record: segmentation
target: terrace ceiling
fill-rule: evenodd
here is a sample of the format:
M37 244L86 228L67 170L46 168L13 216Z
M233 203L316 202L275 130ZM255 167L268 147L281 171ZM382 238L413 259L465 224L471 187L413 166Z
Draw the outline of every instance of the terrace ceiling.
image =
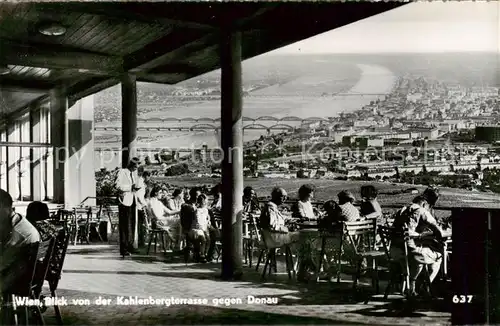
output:
M67 90L71 102L118 83L121 74L128 72L136 74L138 81L173 84L219 68L219 45L221 28L228 27L242 32L242 57L246 59L333 29L393 9L403 4L394 2L312 3L269 3L261 2L239 3L167 3L127 2L100 3L96 2L50 3L14 3L2 2L0 6L0 65L7 65L10 69L10 74L0 75L0 118L7 119L22 111L32 102L46 96L53 87L64 86ZM40 26L46 23L56 23L66 28L66 33L60 36L47 36L39 32Z

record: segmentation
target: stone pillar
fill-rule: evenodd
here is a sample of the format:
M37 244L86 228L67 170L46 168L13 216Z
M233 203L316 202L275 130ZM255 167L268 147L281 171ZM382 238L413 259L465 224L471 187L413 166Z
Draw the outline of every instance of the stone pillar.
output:
M19 194L19 167L18 162L20 158L21 154L21 150L19 147L15 147L9 146L7 149L7 188L6 190L11 196L14 201L18 200ZM17 121L13 121L8 123L7 130L7 142L20 142L20 126Z
M45 198L42 197L42 189L43 185L42 178L42 156L46 148L30 148L30 168L31 180L30 184L31 200L36 201L41 201ZM41 127L42 119L40 107L36 106L30 107L30 142L35 143L42 143L42 129Z
M88 197L96 197L96 187L94 162L94 141L93 137L94 119L94 96L91 95L76 102L67 112L68 138L68 167L66 176L67 180L66 185L66 204L70 207L79 205L84 201L84 205L96 205L96 199Z
M137 152L137 93L136 80L135 76L128 74L124 74L121 79L122 112L122 167L125 168L132 157L136 156Z
M234 32L229 29L223 29L221 35L220 54L221 62L221 144L224 155L222 163L222 240L224 249L222 253L222 279L234 279L242 276L242 214L243 206L242 202L243 188L243 140L242 107L242 81L241 58L241 32Z
M61 204L65 204L65 186L66 182L65 177L65 169L68 167L66 163L68 158L67 145L67 125L66 112L68 108L68 99L64 89L60 88L56 88L50 91L50 131L51 143L53 147L52 159L53 175L53 202Z

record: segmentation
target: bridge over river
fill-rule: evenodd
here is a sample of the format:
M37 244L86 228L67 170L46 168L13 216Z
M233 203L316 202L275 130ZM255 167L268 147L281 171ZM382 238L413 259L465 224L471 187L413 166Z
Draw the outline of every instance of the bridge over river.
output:
M215 119L209 118L179 118L169 117L165 118L137 119L139 126L136 131L195 131L220 130L220 118ZM281 118L270 116L262 116L257 118L243 117L243 129L260 130L270 130L293 131L301 127L316 123L326 123L334 121L334 118L328 117L314 117L302 118L294 116L289 116ZM95 130L101 132L121 132L121 126L117 123L111 123L107 124L96 125Z

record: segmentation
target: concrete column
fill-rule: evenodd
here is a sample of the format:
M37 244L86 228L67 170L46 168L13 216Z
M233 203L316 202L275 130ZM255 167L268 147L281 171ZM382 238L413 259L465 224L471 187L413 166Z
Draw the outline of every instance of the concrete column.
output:
M136 156L137 152L137 94L136 79L134 75L126 74L121 77L122 113L122 167L125 168L132 157Z
M87 198L96 196L96 187L94 162L94 141L93 137L94 119L94 96L92 95L79 100L68 109L67 114L68 136L68 168L66 174L66 183L65 204L70 207L78 205L85 201L84 205L96 205L96 200Z
M222 32L220 48L221 54L221 145L224 155L222 163L222 239L224 249L222 253L222 279L234 279L242 276L242 214L243 206L242 202L243 188L243 140L242 107L242 81L241 58L241 34L225 28Z
M137 92L136 77L130 74L124 74L121 79L122 97L122 168L126 167L131 159L137 155ZM135 220L134 243L134 247L137 248L138 244L138 215L136 209L133 217Z
M30 148L30 170L31 178L30 186L31 200L36 201L41 201L45 198L42 197L42 189L43 185L42 178L42 151L45 151L45 148ZM30 107L30 143L42 143L42 127L41 129L42 120L40 107L36 106Z
M65 170L67 165L66 163L68 158L67 145L67 129L66 112L68 108L68 100L64 89L60 88L57 88L50 91L50 131L51 143L53 146L52 165L53 169L53 199L54 203L65 204Z
M13 200L18 200L19 194L19 167L18 162L20 158L21 151L19 147L7 147L7 187L6 191L11 195ZM18 121L13 121L8 124L7 129L7 141L14 142L20 142L20 127Z

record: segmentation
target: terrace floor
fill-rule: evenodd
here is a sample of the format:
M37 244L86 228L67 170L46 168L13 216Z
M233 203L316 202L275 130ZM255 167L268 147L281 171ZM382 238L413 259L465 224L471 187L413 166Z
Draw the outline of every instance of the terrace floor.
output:
M64 323L68 325L91 325L118 324L122 325L187 324L288 324L403 325L416 324L437 325L450 324L451 314L439 302L431 309L423 306L411 313L401 313L400 300L395 296L384 302L381 296L372 298L367 305L353 298L351 276L345 276L346 281L339 283L298 284L289 281L286 273L270 276L267 282L260 281L260 274L247 267L242 281L222 282L219 278L220 264L186 264L168 256L158 255L152 257L141 255L123 259L119 257L117 247L113 245L79 245L69 249L57 295L68 300L69 305L61 307ZM208 305L134 306L116 305L116 296L137 296L141 298L208 298ZM278 297L277 305L247 304L247 296L264 297ZM240 298L243 304L216 305L212 302L217 298ZM51 306L44 315L47 324L55 324L54 312ZM110 305L96 305L93 301L100 297L112 299ZM91 305L72 305L71 299L90 299ZM278 271L285 271L285 267L278 264ZM383 281L380 288L385 289Z

